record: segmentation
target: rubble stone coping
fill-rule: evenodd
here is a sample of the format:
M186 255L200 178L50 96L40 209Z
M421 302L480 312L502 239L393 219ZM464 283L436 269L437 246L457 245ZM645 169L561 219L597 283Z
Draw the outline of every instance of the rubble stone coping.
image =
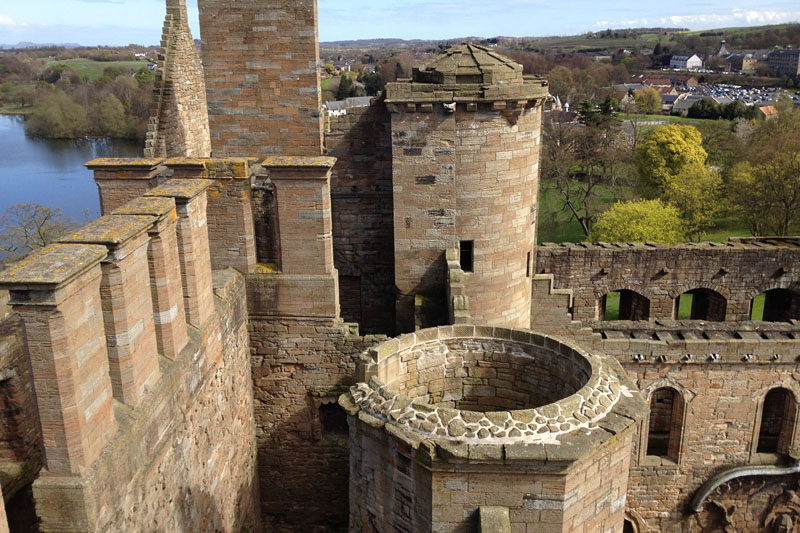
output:
M146 215L155 217L160 220L169 215L176 207L174 198L168 197L138 197L113 212L112 215Z
M26 303L15 298L15 294L19 291L34 290L32 291L54 290L64 286L97 264L107 256L107 250L106 246L67 244L55 244L36 251L20 261L11 265L0 273L0 288L11 291L12 303Z
M204 192L212 185L213 181L205 179L173 179L147 192L144 196L149 197L170 197L179 200L188 201L198 196Z
M92 222L75 232L58 240L62 243L75 243L104 245L113 248L119 247L145 232L150 228L157 219L153 216L139 215L106 215Z
M644 416L647 406L614 358L593 355L558 339L521 330L464 325L457 325L419 331L390 340L362 354L365 380L340 397L339 402L348 413L373 426L384 427L391 433L418 446L421 440L429 440L455 456L470 457L479 449L494 445L499 447L490 453L502 458L504 453L521 459L574 458L634 424Z
M249 179L251 174L258 166L258 158L237 157L221 158L199 158L175 157L164 160L163 165L169 168L180 171L184 171L201 172L204 179Z
M332 169L338 160L334 157L318 156L307 157L297 156L270 156L262 162L262 166L268 170L317 169Z

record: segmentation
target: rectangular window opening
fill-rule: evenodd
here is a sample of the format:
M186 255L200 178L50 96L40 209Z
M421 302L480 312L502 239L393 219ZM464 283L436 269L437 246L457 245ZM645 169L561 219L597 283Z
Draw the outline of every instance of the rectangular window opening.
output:
M460 263L461 269L465 272L474 272L474 241L460 241Z

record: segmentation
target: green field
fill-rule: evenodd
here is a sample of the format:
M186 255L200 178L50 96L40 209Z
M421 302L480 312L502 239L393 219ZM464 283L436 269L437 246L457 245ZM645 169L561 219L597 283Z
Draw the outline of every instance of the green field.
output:
M680 123L697 125L705 120L699 119L692 119L684 117L667 115L651 115L631 114L619 113L618 118L623 121L633 120L635 122L646 122L659 121L673 123Z
M586 240L579 223L572 219L570 211L561 209L564 201L552 182L542 181L540 193L539 214L539 243L548 242L560 243L565 242L582 242ZM731 237L749 237L751 234L746 224L729 214L722 214L715 220L716 226L702 236L702 241L717 242L727 241ZM599 187L601 200L609 208L616 201L609 188ZM633 190L623 190L622 194L626 196L620 199L624 201L632 198ZM792 227L791 235L800 233L800 227Z
M542 181L540 192L539 217L539 242L581 242L586 239L579 223L571 217L571 211L562 209L563 204L562 197L552 182ZM598 186L599 195L604 205L610 207L616 200L609 187ZM629 189L622 193L628 195L633 194Z
M29 106L23 107L13 104L0 105L0 115L25 115L30 113L34 110L34 106Z
M59 65L63 65L74 71L84 80L89 82L93 82L100 78L106 68L113 67L126 71L134 72L143 66L147 66L150 62L146 60L130 61L97 61L85 58L72 59L57 61L53 61L47 64L45 68Z
M615 321L619 319L620 292L617 291L606 294L605 321Z
M573 51L604 49L610 50L625 49L631 49L639 47L654 47L658 42L661 36L651 33L640 35L636 38L590 38L584 35L573 36L536 38L529 41L529 45L540 50L550 50Z

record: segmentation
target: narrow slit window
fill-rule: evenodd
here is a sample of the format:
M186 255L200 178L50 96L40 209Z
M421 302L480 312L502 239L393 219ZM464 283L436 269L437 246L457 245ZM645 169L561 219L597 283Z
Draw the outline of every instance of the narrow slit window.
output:
M461 269L465 272L474 272L474 241L460 241L460 261Z
M532 253L528 251L527 255L526 266L526 275L529 279L531 277L532 263Z

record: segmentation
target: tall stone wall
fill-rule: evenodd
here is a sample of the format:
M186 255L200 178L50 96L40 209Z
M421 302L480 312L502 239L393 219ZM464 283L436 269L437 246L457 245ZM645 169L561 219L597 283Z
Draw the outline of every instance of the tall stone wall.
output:
M395 327L394 310L394 252L390 115L381 101L376 101L369 107L347 109L346 114L326 116L325 146L329 154L338 158L331 177L331 197L333 210L334 254L341 290L341 315L347 322L358 322L363 333L392 333Z
M285 155L320 156L322 148L322 121L320 110L319 54L316 0L199 0L204 72L207 89L212 150L215 157Z
M189 26L185 0L167 0L167 13L164 25L153 99L145 149L145 157L211 157L211 148L206 91L200 59Z
M251 313L249 324L258 446L258 460L262 514L265 531L329 531L346 529L348 522L348 438L344 412L335 404L337 397L355 383L358 354L384 338L358 336L355 326L328 319L276 318L262 317ZM325 407L334 409L334 420L326 419Z
M751 300L756 296L771 289L800 289L800 272L794 266L800 257L800 242L792 239L772 240L743 239L720 243L689 243L675 246L640 244L581 244L543 245L538 248L536 270L537 274L552 274L554 289L570 289L573 294L573 320L595 320L599 318L599 301L606 293L623 289L635 291L650 300L650 319L669 319L674 317L675 301L682 293L699 288L711 289L727 300L725 321L749 321Z

